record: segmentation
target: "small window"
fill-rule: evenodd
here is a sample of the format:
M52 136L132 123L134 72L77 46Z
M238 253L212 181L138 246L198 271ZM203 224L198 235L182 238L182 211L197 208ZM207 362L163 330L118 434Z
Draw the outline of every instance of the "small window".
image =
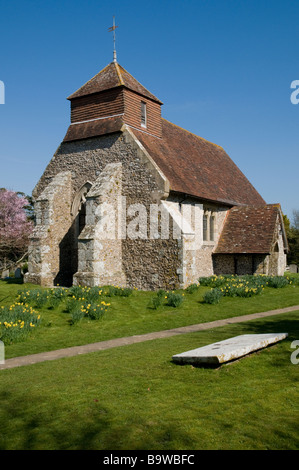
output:
M142 127L146 127L147 123L146 107L146 103L145 102L141 102L141 125Z
M215 218L216 217L212 216L210 218L210 241L214 241L214 237L215 223Z
M203 241L207 241L208 239L208 219L207 215L204 215L203 218Z

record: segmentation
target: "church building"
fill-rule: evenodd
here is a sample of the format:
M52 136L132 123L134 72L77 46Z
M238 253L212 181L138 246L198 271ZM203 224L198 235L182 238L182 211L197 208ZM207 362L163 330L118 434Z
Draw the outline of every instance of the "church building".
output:
M198 281L199 277L223 274L257 274L282 275L285 270L288 247L280 205L267 203L221 147L185 130L161 117L162 102L145 88L115 60L70 96L71 121L64 138L33 191L36 224L30 241L28 271L25 281L47 286L60 285L102 286L110 284L148 289L170 289L183 288Z

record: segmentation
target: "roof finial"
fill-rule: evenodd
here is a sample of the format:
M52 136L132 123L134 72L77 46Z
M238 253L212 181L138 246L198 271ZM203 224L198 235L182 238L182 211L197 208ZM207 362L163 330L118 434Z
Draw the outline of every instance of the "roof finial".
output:
M118 26L115 25L115 16L113 16L113 26L108 29L109 32L113 32L113 41L114 45L113 56L113 62L117 62L116 54L115 41L116 41L115 34L115 30Z

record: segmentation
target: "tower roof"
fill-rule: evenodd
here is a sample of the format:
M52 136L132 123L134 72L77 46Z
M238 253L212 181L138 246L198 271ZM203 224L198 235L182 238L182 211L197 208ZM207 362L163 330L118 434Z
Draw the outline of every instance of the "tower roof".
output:
M161 101L151 93L120 65L116 62L112 62L106 66L106 67L87 82L75 92L68 97L69 100L104 91L113 88L123 86L137 93L161 104Z

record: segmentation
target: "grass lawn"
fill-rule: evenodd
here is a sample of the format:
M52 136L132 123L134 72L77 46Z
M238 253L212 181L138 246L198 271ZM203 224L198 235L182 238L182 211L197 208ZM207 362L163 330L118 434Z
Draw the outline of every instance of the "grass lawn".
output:
M124 450L237 449L299 449L298 421L299 413L298 366L291 363L291 342L299 338L297 313L290 313L180 336L152 341L70 358L7 370L0 371L0 449L120 449ZM175 365L171 360L172 355L240 334L262 332L289 332L288 338L278 344L216 369L207 369ZM148 323L148 329L170 324L166 316L170 314L166 311L160 314L148 312L148 318L158 315L163 317ZM50 330L55 328L65 330L63 314L57 312ZM206 316L201 316L202 305L194 301L197 311L189 320L211 319L212 311ZM259 311L280 302L275 290L272 304L266 293ZM232 313L240 313L239 308L232 303L223 307L227 312L234 307ZM86 336L89 326L76 324L76 331L86 327ZM132 332L137 328L138 322L133 309L134 326ZM171 314L178 317L183 318L183 312ZM38 343L38 335L29 341ZM124 324L117 332L126 331ZM129 310L123 313L128 318ZM111 320L111 326L117 324Z
M47 351L120 337L151 332L242 315L270 310L299 304L299 285L290 285L281 289L267 288L259 295L248 298L222 298L219 304L211 305L203 303L203 295L210 288L200 287L197 292L190 294L185 293L183 304L176 308L163 305L156 310L148 306L154 294L153 292L134 291L130 297L112 297L107 299L111 305L101 320L91 320L85 319L74 325L70 325L70 314L65 313L65 303L54 309L44 308L39 310L41 317L41 324L25 341L5 346L5 357L7 358ZM0 281L0 305L11 305L15 300L19 290L37 288L33 285L21 285L12 280L7 281Z

